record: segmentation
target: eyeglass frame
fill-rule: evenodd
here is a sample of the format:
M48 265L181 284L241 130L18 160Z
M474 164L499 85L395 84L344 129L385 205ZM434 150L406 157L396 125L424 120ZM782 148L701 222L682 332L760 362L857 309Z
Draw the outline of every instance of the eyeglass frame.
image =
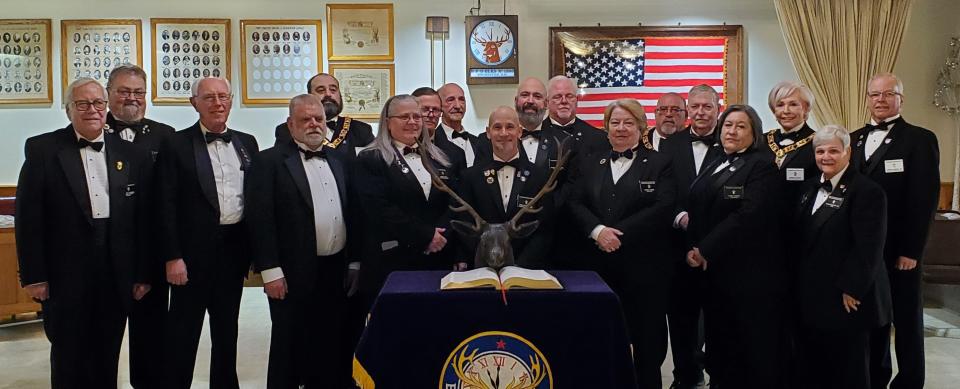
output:
M123 98L128 98L133 97L137 99L141 99L145 98L146 94L146 90L130 90L124 89L122 90L118 89L114 89L114 92L119 96Z
M77 100L70 102L76 110L83 112L87 112L92 107L97 111L105 111L108 105L107 101L99 99L94 100ZM98 105L103 106L98 108Z
M405 122L414 121L422 121L423 115L415 114L409 114L405 115L388 115L388 118L397 119L399 119Z

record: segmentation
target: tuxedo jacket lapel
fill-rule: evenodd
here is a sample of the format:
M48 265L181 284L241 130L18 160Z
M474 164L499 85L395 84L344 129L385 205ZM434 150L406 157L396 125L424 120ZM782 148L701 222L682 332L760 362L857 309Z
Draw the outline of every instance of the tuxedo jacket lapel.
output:
M720 172L717 177L713 184L711 190L716 191L721 189L733 175L734 175L743 167L746 162L743 156L742 156L731 163ZM712 172L705 172L708 174L712 174Z
M119 209L113 205L125 195L125 188L129 181L130 161L119 151L117 147L111 147L114 143L121 140L111 137L105 137L105 144L108 181L111 209Z
M309 209L313 210L312 193L311 195L309 184L299 151L287 154L287 158L283 161L290 174L301 196Z
M869 160L866 161L867 164L864 173L869 176L882 162L885 155L896 141L898 132L898 128L905 124L901 121L898 121L891 129L878 147L871 156Z
M825 202L812 216L812 220L809 225L810 231L808 231L810 237L815 238L817 234L821 231L823 225L841 208L846 205L842 202L839 207L831 207ZM850 179L853 175L853 171L844 174L834 191L829 194L827 201L832 197L836 197L844 199L850 187L849 185ZM814 198L810 201L815 201L816 196L819 189L818 187L811 197ZM816 240L816 239L809 239L810 243ZM808 210L812 208L807 207Z
M58 158L73 194L85 216L88 222L92 223L92 214L87 183L82 161L80 153L77 147L73 127L69 126L68 131L64 131L58 153Z
M201 189L210 204L219 212L219 204L217 191L212 168L212 163L209 156L206 142L199 124L192 129L194 155L197 175Z
M330 167L336 181L342 210L346 214L348 199L346 177L343 165L337 158L327 158L326 161Z

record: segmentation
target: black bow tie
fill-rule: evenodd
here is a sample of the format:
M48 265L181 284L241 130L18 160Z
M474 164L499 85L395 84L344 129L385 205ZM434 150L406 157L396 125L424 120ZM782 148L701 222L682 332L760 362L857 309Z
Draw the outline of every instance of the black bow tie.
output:
M413 147L405 146L402 150L403 155L405 156L409 154L413 154L418 155L418 149L417 147Z
M612 151L611 151L610 155L610 159L613 161L617 161L618 159L622 157L622 158L633 159L635 153L633 149L629 149L622 152Z
M868 134L873 131L878 130L882 131L886 131L891 124L895 124L902 120L903 117L888 121L881 121L875 125L868 123L865 125L868 131Z
M451 139L461 138L465 140L469 140L469 137L466 131L462 131L458 132L459 131L453 131L451 135Z
M208 144L213 142L219 139L226 143L231 143L231 134L225 131L226 132L219 133L209 132L205 133L205 140Z
M117 121L116 120L114 129L115 127L121 130L129 128L131 130L137 133L141 132L144 126L144 122L134 123L128 123Z
M569 135L573 135L574 133L574 123L570 123L572 124L564 125L555 125L555 128L565 132Z
M542 136L542 131L539 130L535 131L531 131L524 129L522 132L521 139L529 136L537 139L540 140Z
M506 166L510 166L518 170L520 166L520 162L519 158L517 158L507 162L499 161L494 161L493 160L492 165L494 169L499 171L501 169Z
M833 185L831 180L824 180L820 185L820 189L824 190L828 194L832 192L833 188Z
M337 121L335 120L330 120L325 122L328 129L335 130L337 129Z
M100 152L103 148L104 142L100 141L94 142L89 141L83 138L79 138L77 142L78 149L79 148L91 147L95 151Z
M701 142L706 145L710 146L715 143L715 138L713 133L704 136L700 136L691 130L690 135L691 142Z
M783 131L779 131L775 134L779 139L778 143L788 139L793 141L796 142L799 136L800 131L799 130L787 133Z
M301 153L303 153L305 160L309 160L313 158L318 158L325 159L327 158L327 154L323 146L321 148L315 151L308 150L301 148L299 149Z
M732 163L737 160L740 156L740 154L738 153L733 153L731 154L726 154L725 157L727 163Z

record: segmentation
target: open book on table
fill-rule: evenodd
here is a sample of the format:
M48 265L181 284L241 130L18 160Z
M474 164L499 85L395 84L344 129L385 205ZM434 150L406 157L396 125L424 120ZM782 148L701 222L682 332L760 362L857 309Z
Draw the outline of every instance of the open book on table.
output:
M502 290L513 288L542 289L563 289L557 278L542 270L534 270L513 266L508 266L501 269L499 273L489 267L460 272L452 272L441 279L441 290L476 288L492 288Z

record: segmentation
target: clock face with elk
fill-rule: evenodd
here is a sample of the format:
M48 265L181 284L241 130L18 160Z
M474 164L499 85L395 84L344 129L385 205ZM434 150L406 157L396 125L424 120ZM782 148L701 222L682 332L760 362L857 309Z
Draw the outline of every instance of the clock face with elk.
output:
M470 50L472 55L479 63L489 66L499 65L505 62L515 55L515 35L513 30L506 24L498 20L492 19L488 19L476 25L470 33Z

